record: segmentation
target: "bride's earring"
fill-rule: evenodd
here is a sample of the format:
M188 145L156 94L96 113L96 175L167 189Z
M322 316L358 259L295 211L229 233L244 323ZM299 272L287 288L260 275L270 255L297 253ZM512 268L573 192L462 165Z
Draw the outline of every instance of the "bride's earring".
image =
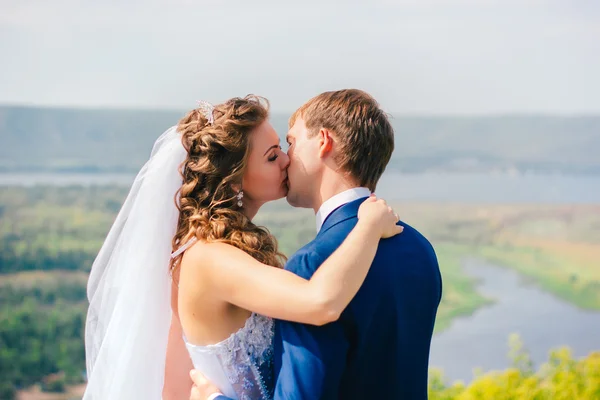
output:
M238 207L242 207L243 205L242 198L243 200L243 194L244 196L243 190L240 190L237 195L238 202L237 203Z

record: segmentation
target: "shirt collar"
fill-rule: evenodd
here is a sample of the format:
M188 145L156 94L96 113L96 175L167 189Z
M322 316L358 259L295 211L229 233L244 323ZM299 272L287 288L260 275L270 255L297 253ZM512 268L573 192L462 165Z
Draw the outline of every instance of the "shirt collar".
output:
M371 192L368 188L359 187L357 188L352 188L335 195L324 202L319 209L316 215L316 225L317 233L319 232L324 222L331 213L338 208L343 205L361 198L370 196Z

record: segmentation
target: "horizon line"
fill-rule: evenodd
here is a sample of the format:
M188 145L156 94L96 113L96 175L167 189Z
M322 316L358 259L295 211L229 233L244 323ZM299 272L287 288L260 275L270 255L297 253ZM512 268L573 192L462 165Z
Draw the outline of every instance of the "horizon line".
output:
M490 117L525 116L569 117L600 117L600 110L596 111L587 110L574 112L570 111L525 111L513 110L509 111L471 112L448 112L444 113L440 112L396 112L383 110L392 117L443 117L447 118ZM0 108L22 108L56 110L95 111L136 112L186 112L184 108L167 107L135 106L121 106L117 105L111 106L93 106L36 104L34 103L0 102ZM290 115L296 110L270 110L272 115Z

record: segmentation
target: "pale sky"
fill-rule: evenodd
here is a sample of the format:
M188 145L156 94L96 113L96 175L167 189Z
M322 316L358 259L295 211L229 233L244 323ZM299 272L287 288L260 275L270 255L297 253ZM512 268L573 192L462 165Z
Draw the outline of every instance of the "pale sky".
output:
M268 97L275 111L290 112L321 91L351 87L361 88L373 94L387 111L404 114L600 113L600 0L364 0L360 1L174 0L0 0L0 103L60 106L189 109L201 98L216 103L231 97L253 93Z

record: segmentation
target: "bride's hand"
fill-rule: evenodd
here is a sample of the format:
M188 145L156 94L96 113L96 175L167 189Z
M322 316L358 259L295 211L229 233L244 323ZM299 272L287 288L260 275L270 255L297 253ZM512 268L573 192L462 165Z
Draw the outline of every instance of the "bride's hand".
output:
M378 232L381 238L388 238L397 235L403 231L403 227L396 224L399 220L399 216L394 212L392 208L388 206L385 200L379 199L373 194L360 205L358 212L359 223L366 225Z
M190 396L190 400L205 400L213 395L217 394L221 394L218 388L209 381L199 372L195 370L190 371L190 376L194 384L191 390Z

